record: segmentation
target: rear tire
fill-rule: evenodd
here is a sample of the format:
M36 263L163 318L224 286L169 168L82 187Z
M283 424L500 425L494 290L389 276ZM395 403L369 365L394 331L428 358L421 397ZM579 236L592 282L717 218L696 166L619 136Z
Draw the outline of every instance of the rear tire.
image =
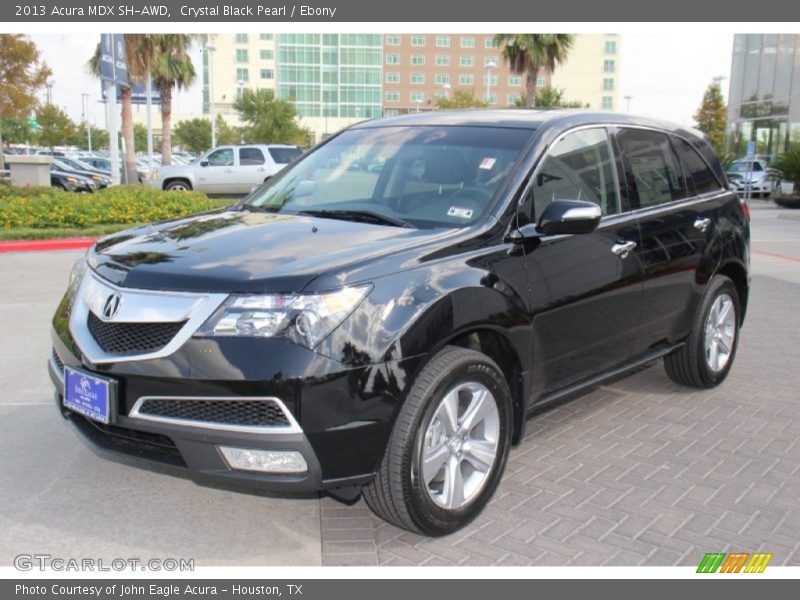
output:
M512 405L510 392L501 370L489 357L470 349L448 346L434 356L414 381L395 422L388 446L375 478L363 491L365 501L375 514L390 523L413 532L434 536L449 534L466 525L477 516L489 500L499 484L509 453L512 422Z
M740 312L740 301L737 289L728 277L720 275L714 278L710 283L694 319L692 330L684 346L665 357L664 361L667 374L673 381L683 385L700 388L712 388L721 383L727 376L734 362L739 336Z

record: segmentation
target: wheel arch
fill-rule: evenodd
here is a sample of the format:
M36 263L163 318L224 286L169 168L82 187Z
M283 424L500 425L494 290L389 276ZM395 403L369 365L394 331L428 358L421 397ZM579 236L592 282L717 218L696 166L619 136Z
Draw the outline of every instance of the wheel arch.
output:
M747 308L749 296L749 279L747 269L738 261L731 260L722 264L716 274L723 275L732 280L736 288L739 297L740 311L739 326L743 324Z
M182 176L174 176L164 179L162 186L162 190L166 190L167 187L172 183L178 181L182 181L188 184L191 190L195 190L195 186L193 182L189 177L181 175Z

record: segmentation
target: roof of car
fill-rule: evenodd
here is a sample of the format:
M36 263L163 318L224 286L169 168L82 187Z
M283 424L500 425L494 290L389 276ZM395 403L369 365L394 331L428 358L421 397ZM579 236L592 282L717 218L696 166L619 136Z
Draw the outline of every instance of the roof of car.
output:
M699 135L694 130L669 122L621 113L580 109L532 109L510 108L501 109L434 110L361 122L352 128L400 126L446 125L453 126L475 126L536 129L546 124L569 126L597 123L647 126L670 131L682 131Z

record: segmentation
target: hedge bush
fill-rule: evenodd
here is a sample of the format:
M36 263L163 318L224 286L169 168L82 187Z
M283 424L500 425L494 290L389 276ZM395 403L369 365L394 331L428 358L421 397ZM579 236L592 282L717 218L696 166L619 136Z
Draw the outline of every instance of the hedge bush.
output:
M167 192L139 186L117 186L101 190L93 194L82 194L43 187L13 188L7 185L0 185L0 229L10 229L15 227L40 228L86 227L103 224L136 224L173 219L209 210L219 205L210 200L206 195L196 192Z

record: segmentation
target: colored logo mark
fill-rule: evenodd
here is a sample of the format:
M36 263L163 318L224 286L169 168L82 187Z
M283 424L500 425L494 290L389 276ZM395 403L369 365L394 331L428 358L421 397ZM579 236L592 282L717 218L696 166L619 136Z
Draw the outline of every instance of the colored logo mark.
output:
M706 553L699 565L696 572L701 573L763 573L773 556L771 553L752 553L754 554L739 552L741 553Z

